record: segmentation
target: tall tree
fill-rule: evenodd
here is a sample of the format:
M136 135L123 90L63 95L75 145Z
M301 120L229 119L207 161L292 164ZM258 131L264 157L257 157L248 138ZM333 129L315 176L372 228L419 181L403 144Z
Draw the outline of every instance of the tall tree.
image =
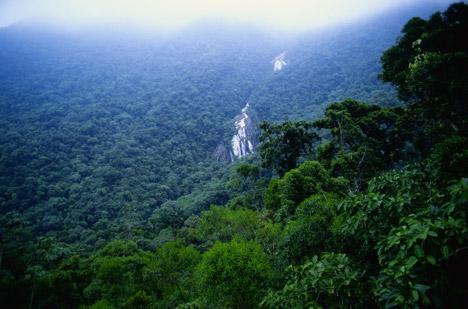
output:
M262 164L266 167L276 171L281 176L289 170L295 167L300 156L311 151L313 143L318 140L318 136L314 131L311 123L304 121L300 121L294 122L289 121L279 124L272 124L264 121L260 126L261 132L260 139L261 143L260 148L260 154L262 158Z
M386 51L381 58L383 70L379 77L384 81L392 83L397 87L400 98L414 106L421 106L423 115L429 120L431 129L443 134L465 132L467 128L466 114L467 110L466 103L468 96L468 44L466 38L468 31L468 5L461 3L454 3L443 13L438 12L432 15L430 19L413 18L405 26L397 43Z

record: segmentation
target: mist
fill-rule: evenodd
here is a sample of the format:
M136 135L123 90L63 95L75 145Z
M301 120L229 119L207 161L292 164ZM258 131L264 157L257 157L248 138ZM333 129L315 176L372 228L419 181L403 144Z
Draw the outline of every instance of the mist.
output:
M183 27L195 21L207 18L252 24L287 31L300 31L347 22L375 14L389 9L413 4L419 2L450 2L443 0L384 0L380 1L370 0L308 0L258 0L254 1L246 0L178 0L162 1L138 0L0 0L0 27L4 27L19 21L29 20L51 24L66 28L77 28L119 24L152 29L175 29Z

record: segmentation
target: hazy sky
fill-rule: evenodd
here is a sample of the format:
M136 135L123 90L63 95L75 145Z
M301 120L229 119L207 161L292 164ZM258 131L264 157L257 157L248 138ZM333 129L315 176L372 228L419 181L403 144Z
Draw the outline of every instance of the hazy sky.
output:
M23 19L39 19L65 26L88 26L96 24L115 23L115 22L133 24L139 26L166 27L180 27L199 19L211 17L233 20L237 20L277 27L287 30L302 30L310 28L344 21L376 13L385 9L419 1L438 1L436 0L136 0L135 0L0 0L0 26L4 26Z

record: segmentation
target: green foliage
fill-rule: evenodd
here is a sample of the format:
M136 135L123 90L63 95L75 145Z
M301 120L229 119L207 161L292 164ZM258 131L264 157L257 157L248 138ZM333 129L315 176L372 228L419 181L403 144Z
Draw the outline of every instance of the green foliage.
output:
M328 193L322 193L311 196L302 202L298 207L292 220L288 221L284 228L282 240L280 245L281 253L287 264L294 263L299 263L306 258L334 248L331 226L333 219L336 215L336 210L340 200L337 195Z
M390 168L401 156L402 141L398 133L398 125L402 108L384 108L374 105L370 105L348 99L342 102L332 104L327 107L324 117L313 122L316 128L329 130L331 137L330 141L319 150L319 158L327 165L334 176L340 176L353 180L350 187L352 191L359 190L368 180L377 175L380 171Z
M268 308L315 308L319 307L332 308L358 308L363 304L365 299L360 298L363 292L359 283L360 273L354 267L349 259L345 254L325 253L321 257L315 256L303 264L298 266L290 266L287 271L288 273L288 281L281 290L274 292L270 291L268 295L262 300L261 307Z
M328 188L326 187L330 181L330 177L324 167L318 161L306 161L297 168L289 172L282 178L283 186L282 190L286 199L292 201L297 204L313 193L316 193Z
M347 94L376 99L371 102L387 102L392 93L379 91L388 88L374 85L375 77L361 77L379 68L368 61L363 46L372 45L371 56L390 44L361 44L348 46L354 39L321 44L320 63L301 50L283 72L271 74L268 60L272 49L248 38L246 45L226 47L225 36L207 39L195 36L191 43L167 40L155 66L147 67L147 61L127 61L129 54L108 47L103 54L94 43L80 51L80 45L44 46L43 38L34 39L29 45L0 31L0 92L0 207L0 299L4 308L256 308L282 308L467 307L468 206L466 102L467 66L467 4L458 3L426 20L415 17L408 22L396 44L382 55L382 79L396 85L407 106L390 108L347 99ZM263 123L259 154L231 165L230 170L212 158L214 149L231 138L232 118L247 99L252 105L252 117L273 120L316 118L326 102L335 101L317 121L288 121L284 123ZM152 47L146 52L140 51L135 59L153 59ZM321 144L314 149L318 136L314 129L320 129ZM372 33L390 35L379 26ZM100 51L88 59L89 51ZM304 87L304 80L315 81Z
M279 180L273 179L270 183L268 188L265 193L264 198L265 206L269 209L276 211L277 219L281 220L293 214L299 204L309 196L323 192L344 192L347 183L345 179L331 177L325 168L317 161L306 161L296 168L289 171Z
M232 208L237 208L241 207L255 210L259 210L263 208L262 197L269 181L268 173L257 164L258 158L253 158L255 163L249 163L243 162L234 166L234 173L231 173L230 178L225 187L231 192L231 197L227 205Z
M142 309L149 308L151 305L151 299L145 292L140 290L135 294L129 298L127 300L122 306L122 308L129 309Z
M149 262L150 256L137 247L134 242L114 241L101 250L93 260L91 266L95 271L94 277L92 281L83 291L85 298L90 302L95 300L104 299L116 306L125 302L128 298L137 293L142 283L142 271Z
M432 177L442 185L446 185L450 183L450 181L457 180L468 175L468 143L466 137L457 136L453 136L436 145L432 153L429 158L429 162L432 173Z
M243 163L236 166L236 172L240 175L245 178L252 177L254 178L258 176L260 172L260 168L257 165L253 164L245 163Z
M193 274L197 265L201 259L200 253L192 246L186 246L179 240L168 242L153 253L141 250L134 242L116 240L110 243L95 255L85 258L73 256L62 262L59 267L49 274L46 278L45 288L54 292L54 298L50 299L51 303L44 303L44 307L55 306L72 308L87 304L97 308L146 308L150 307L165 308L174 307L191 299L193 292Z
M356 288L349 304L331 300L326 306L338 306L347 307L361 303L372 304L378 303L385 307L401 306L408 307L449 303L459 307L463 302L463 294L468 289L456 272L463 269L462 262L468 241L466 197L466 179L458 182L447 190L438 186L439 173L445 176L445 184L465 171L449 168L451 164L460 168L466 147L462 147L464 139L455 137L437 146L432 156L421 164L385 173L371 180L364 192L353 193L344 198L321 191L302 202L294 211L285 216L288 220L285 225L279 251L283 258L283 263L299 263L310 256L329 251L342 252L356 260L355 269L361 269L359 280L352 285ZM277 307L284 303L284 307L323 306L320 302L314 303L315 299L312 295L309 302L297 303L305 292L297 286L300 279L294 277L279 291L270 293L263 303L267 307ZM299 192L308 187L307 182L297 182L293 196L300 196ZM272 183L277 187L270 192L280 191L282 182L288 179L288 174ZM372 287L375 298L364 292ZM326 284L326 280L316 279L316 284ZM458 286L454 287L450 280L457 282ZM276 213L282 210L276 207Z
M171 201L168 201L155 210L151 216L150 221L153 225L155 231L158 232L166 228L180 228L183 224L185 217L185 215L175 202Z
M420 171L416 169L409 169L402 171L395 171L389 172L372 180L369 184L367 192L352 195L343 201L339 207L344 216L337 220L337 234L341 236L344 247L349 246L349 250L362 258L375 259L374 247L379 240L387 235L391 229L397 226L401 218L414 213L420 209L426 207L429 200L437 199L437 194L434 189L430 187L426 176Z
M291 169L295 167L300 156L308 153L311 149L312 145L318 138L317 134L312 131L312 125L306 121L290 122L289 121L276 125L264 122L260 126L261 131L260 138L261 143L259 151L262 158L262 165L265 167L275 171L281 176Z
M115 307L108 301L104 299L102 299L93 304L94 305L89 306L90 309L114 309Z
M279 179L272 179L269 184L264 196L264 204L267 209L275 211L279 209L281 206L281 194L278 193L280 192L281 180Z
M82 292L89 284L94 274L93 269L91 269L89 260L76 255L70 257L62 262L60 265L49 274L47 286L50 290L54 291L55 299L53 300L54 304L60 307L74 308L79 304L83 302L83 297Z
M272 270L267 256L263 251L260 245L251 241L244 241L234 240L228 243L217 243L203 255L203 259L197 269L201 297L209 303L218 307L241 308L253 308L257 306L267 287L272 274Z
M245 208L233 209L217 206L212 206L209 210L202 213L195 231L197 239L201 242L205 242L205 246L210 247L217 241L221 241L225 242L237 237L247 240L251 240L255 239L257 229L259 229L263 224L260 214L252 210L246 209Z
M443 13L438 12L432 15L430 19L426 20L414 18L405 25L402 35L396 45L387 50L382 57L382 80L389 82L397 86L400 97L410 103L422 106L424 115L431 121L430 126L433 130L441 132L457 132L466 130L466 107L465 103L468 97L467 89L468 81L468 46L464 37L468 30L468 6L463 3L454 3Z
M375 293L381 303L386 307L402 306L407 307L421 306L430 304L437 305L452 303L452 305L458 306L462 303L453 302L453 299L463 300L463 288L454 284L451 292L445 291L445 284L453 285L447 281L447 270L442 266L447 263L456 264L455 269L459 269L463 267L454 257L463 253L468 242L468 228L466 224L467 214L467 182L465 178L451 188L451 197L450 201L438 207L429 203L427 207L414 214L409 215L401 220L398 226L391 230L387 237L379 242L376 247L382 269L376 281Z
M200 253L192 246L186 246L179 240L175 240L167 243L158 249L150 261L143 270L142 274L145 291L157 297L157 307L166 308L173 308L180 304L190 300L193 293L193 286L195 283L193 279L193 275L196 266L199 262L201 258Z
M103 249L100 250L99 254L100 256L119 257L123 257L130 256L134 254L139 252L139 249L136 243L132 241L116 240L115 240L106 245Z

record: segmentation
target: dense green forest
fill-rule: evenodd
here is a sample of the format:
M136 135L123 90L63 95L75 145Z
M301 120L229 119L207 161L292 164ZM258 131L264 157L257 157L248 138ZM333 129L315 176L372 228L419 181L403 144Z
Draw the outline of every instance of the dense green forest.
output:
M202 24L173 39L157 35L123 41L110 35L94 39L22 30L21 25L0 31L0 108L0 204L0 300L5 308L267 308L468 307L468 244L467 116L468 80L468 5L459 2L424 19L395 12L379 29L380 17L355 27L281 40L260 32L250 36L228 25L220 31ZM248 101L252 106L255 119L261 120L258 152L234 164L215 161L213 153L218 144L227 144L233 133L233 118ZM273 74L270 61L287 48L288 70Z
M130 39L108 33L98 33L93 36L78 33L66 34L21 24L2 30L0 34L0 106L1 180L0 199L5 220L19 220L18 224L35 237L46 237L74 251L96 250L115 237L130 239L147 248L153 249L173 236L173 230L149 219L176 205L182 222L192 214L205 210L212 204L225 204L232 195L225 185L229 177L226 162L215 162L213 153L219 144L228 144L234 130L233 119L248 100L259 120L284 120L297 117L313 119L328 102L344 99L345 95L328 97L329 89L351 95L349 88L359 93L357 99L369 99L368 92L359 88L369 81L371 89L385 94L379 103L384 104L396 96L391 88L377 83L380 53L391 44L401 24L399 14L393 13L387 24L393 35L378 36L366 31L375 27L376 18L356 27L355 32L363 35L347 41L346 47L330 54L335 40L341 42L349 34L330 30L330 36L314 33L291 38L278 39L268 33L227 24L223 26L200 23L175 36L130 34ZM288 51L288 70L273 75L270 61L286 47ZM359 46L370 46L360 51L374 56L365 58L357 57L353 67L345 61ZM367 72L357 77L353 73L355 69Z

